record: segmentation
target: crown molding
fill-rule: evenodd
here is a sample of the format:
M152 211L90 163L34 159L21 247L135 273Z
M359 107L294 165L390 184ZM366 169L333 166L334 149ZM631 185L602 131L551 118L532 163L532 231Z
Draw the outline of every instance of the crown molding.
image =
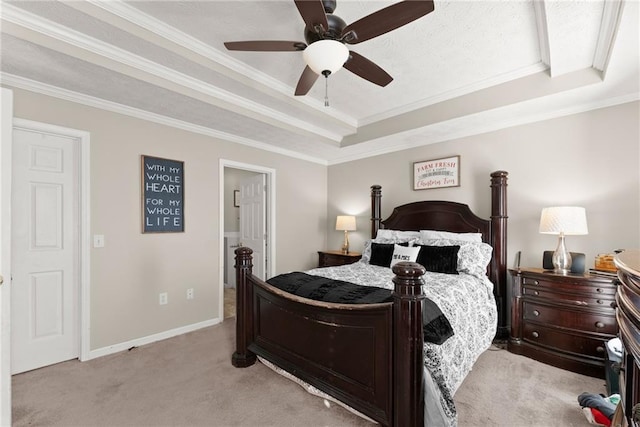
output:
M347 116L343 113L325 107L323 102L310 97L302 97L292 98L294 88L221 52L197 39L166 24L144 13L120 0L103 1L93 0L86 0L91 4L149 31L156 35L212 61L218 66L217 71L232 79L235 77L225 70L231 70L247 78L283 95L289 100L293 100L292 105L302 103L353 128L358 126L357 120L351 116Z
M453 119L420 129L415 129L402 133L393 135L393 139L387 137L374 141L359 144L341 149L340 154L327 161L330 166L424 146L487 133L522 125L554 119L623 104L640 100L640 92L582 103L563 108L553 108L553 105L546 105L533 112L525 113L516 113L518 105L507 106ZM437 132L440 126L458 129L455 131ZM414 138L422 138L423 142L416 144ZM554 104L555 100L549 99L544 101ZM429 131L434 132L436 136L428 136Z
M603 17L596 46L593 63L593 67L606 74L606 72L613 48L622 15L624 5L624 1L606 1L604 4Z
M128 106L60 88L14 75L0 72L0 82L4 85L26 90L48 96L112 112L199 134L242 145L322 165L328 165L326 160L285 149L250 139L241 137L202 126L175 119Z
M533 4L535 15L535 21L538 37L539 49L541 61L549 70L551 75L551 67L550 50L548 29L548 25L544 0L534 0Z
M51 38L87 51L118 63L160 78L211 97L214 101L208 103L237 112L241 110L254 119L272 124L276 122L298 129L298 133L310 133L339 143L343 136L310 124L292 116L283 114L262 104L248 100L182 73L176 71L99 40L80 33L9 4L3 3L3 19Z
M544 71L548 69L546 64L540 62L533 65L514 70L508 73L506 73L453 90L442 93L436 96L432 97L391 110L385 112L381 114L370 116L360 121L359 126L364 126L407 113L466 95L504 83Z

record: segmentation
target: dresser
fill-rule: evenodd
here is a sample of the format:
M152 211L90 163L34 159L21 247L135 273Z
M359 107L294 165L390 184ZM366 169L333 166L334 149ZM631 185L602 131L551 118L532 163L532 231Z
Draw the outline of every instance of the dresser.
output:
M619 425L640 426L640 250L626 250L616 255L614 262L618 270L618 275L620 282L616 296L616 315L620 330L620 336L623 346L623 355L620 370L619 382L620 386L621 404L625 423ZM638 415L632 415L637 411Z
M615 337L618 331L614 306L616 287L616 279L586 274L558 274L553 271L533 268L509 270L513 280L512 288L511 325L508 350L554 366L590 376L604 378L605 374L605 342Z
M349 264L356 262L361 259L361 254L356 252L350 252L346 254L341 251L318 251L319 258L318 263L318 267L324 267L337 266Z

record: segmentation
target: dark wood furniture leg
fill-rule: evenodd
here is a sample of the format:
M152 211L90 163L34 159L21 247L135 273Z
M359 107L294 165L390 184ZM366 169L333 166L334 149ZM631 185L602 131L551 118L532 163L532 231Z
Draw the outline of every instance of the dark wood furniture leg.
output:
M247 277L252 274L252 250L247 247L240 247L235 250L236 259L236 350L232 356L232 364L236 367L247 367L253 365L256 361L256 355L248 349L253 339L253 288L251 284L247 282Z

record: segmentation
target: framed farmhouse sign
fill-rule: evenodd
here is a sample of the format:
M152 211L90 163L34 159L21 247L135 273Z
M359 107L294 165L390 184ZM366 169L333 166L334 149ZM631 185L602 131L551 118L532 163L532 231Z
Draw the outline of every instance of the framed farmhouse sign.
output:
M153 233L184 232L184 162L142 155L142 203L143 213L142 218L143 222L142 233Z
M413 174L414 190L432 189L436 188L460 186L460 156L454 156L450 157L423 161L413 163Z

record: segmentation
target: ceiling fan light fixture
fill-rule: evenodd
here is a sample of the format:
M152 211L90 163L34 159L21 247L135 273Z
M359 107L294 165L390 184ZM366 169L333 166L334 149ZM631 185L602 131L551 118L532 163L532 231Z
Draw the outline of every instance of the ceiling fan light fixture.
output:
M305 62L316 74L320 75L324 74L323 72L328 71L332 74L339 70L347 60L349 56L349 49L342 43L335 40L319 40L307 46L303 53L303 57Z

